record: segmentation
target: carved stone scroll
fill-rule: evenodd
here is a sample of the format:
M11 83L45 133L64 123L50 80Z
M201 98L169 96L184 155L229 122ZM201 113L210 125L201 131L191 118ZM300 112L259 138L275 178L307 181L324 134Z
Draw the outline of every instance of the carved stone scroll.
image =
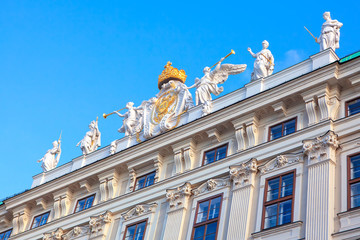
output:
M187 200L185 199L191 195L191 184L188 182L185 183L185 184L179 187L171 189L167 189L166 192L166 197L170 204L170 209L177 208L183 206L184 206L184 202Z
M254 157L247 162L241 164L241 165L232 166L228 167L230 168L230 176L233 181L234 185L234 189L235 188L246 186L249 184L253 184L253 178L258 170L257 169L257 161Z
M198 188L194 189L191 191L194 195L198 195L207 191L211 191L220 187L227 186L229 186L229 179L227 178L221 178L217 179L210 179L204 183L199 186Z
M296 163L303 162L303 160L302 153L293 153L295 154L290 154L280 155L268 161L263 165L258 167L261 175L265 174L269 172L275 171L277 169Z
M137 205L133 208L126 212L127 213L122 214L122 216L124 220L128 220L132 218L146 214L154 211L156 208L158 204L156 203L153 203L149 204L143 204Z

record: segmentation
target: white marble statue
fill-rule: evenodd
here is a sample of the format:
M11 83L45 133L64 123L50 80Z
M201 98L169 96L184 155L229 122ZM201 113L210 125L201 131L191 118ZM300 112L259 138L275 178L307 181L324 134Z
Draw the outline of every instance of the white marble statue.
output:
M320 51L324 50L328 48L332 48L335 52L335 49L339 48L340 30L340 29L343 25L343 24L336 20L332 20L330 16L330 12L324 12L323 17L326 21L323 23L321 31L319 38L316 38L316 42L320 44Z
M110 153L110 155L112 155L116 153L117 145L117 141L115 140L111 142L109 151Z
M80 147L83 153L83 155L86 155L96 150L97 150L97 148L101 146L101 134L98 127L98 118L96 121L92 121L89 125L89 130L84 137L76 146L79 146L80 144Z
M257 79L266 77L272 74L274 69L274 58L271 52L267 49L269 45L269 44L265 39L262 43L263 48L260 52L256 54L252 52L251 48L247 49L252 56L256 59L254 63L254 69L251 75L251 80L255 80Z
M44 172L49 171L55 168L56 168L57 165L59 161L61 154L61 141L60 139L57 141L55 141L51 144L53 144L53 148L48 150L44 156L39 160L36 162L41 162L42 160L42 164L41 166Z
M121 114L117 111L114 111L117 115L124 118L123 121L123 125L119 130L118 128L118 132L123 133L125 133L125 136L130 136L141 130L143 119L143 109L142 105L138 107L133 107L134 103L133 102L129 102L125 105L128 110L125 114Z
M246 64L221 64L224 59L223 57L216 66L212 72L209 67L205 67L203 71L205 75L201 79L197 78L195 80L195 84L187 88L190 89L196 87L196 93L195 91L196 97L196 105L203 104L203 115L209 114L212 109L212 94L219 95L223 91L223 87L218 87L218 84L222 84L228 79L228 75L238 74L246 70Z

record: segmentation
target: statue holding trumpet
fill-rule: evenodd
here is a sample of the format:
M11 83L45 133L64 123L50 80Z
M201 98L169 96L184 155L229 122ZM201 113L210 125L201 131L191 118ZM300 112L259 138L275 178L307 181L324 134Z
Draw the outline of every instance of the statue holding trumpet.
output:
M219 95L223 91L223 87L219 87L218 84L223 84L227 80L229 75L233 75L241 73L246 70L247 64L221 64L226 58L235 53L232 49L229 54L222 58L215 64L211 67L205 67L203 71L205 75L201 79L197 78L195 80L195 84L187 88L190 89L196 87L196 105L203 104L203 115L206 115L210 113L212 109L212 94ZM216 66L214 70L211 71L211 68Z
M143 112L142 105L138 107L134 107L134 103L132 102L128 102L125 108L119 110L112 113L110 114L116 114L120 117L123 117L123 123L122 127L118 129L118 132L123 133L125 133L125 136L129 136L134 135L137 131L139 132L141 128L143 116ZM125 109L129 110L127 112L123 114L122 114L118 112L124 109Z
M267 49L269 45L269 43L265 40L261 43L263 48L260 52L256 53L256 54L252 52L251 48L247 49L252 56L252 57L256 58L255 62L254 63L254 69L251 75L251 80L255 80L257 79L266 77L272 74L274 69L274 58L270 50Z
M42 162L42 164L41 166L44 172L49 171L55 168L56 168L57 165L59 161L61 154L61 133L60 136L58 140L53 142L53 148L48 150L44 156L39 160L36 162Z
M83 155L86 155L96 150L97 150L97 148L101 146L101 134L98 127L98 119L97 117L96 121L92 121L89 125L89 129L91 129L85 134L84 138L75 146L79 146L80 144L80 147L83 153Z

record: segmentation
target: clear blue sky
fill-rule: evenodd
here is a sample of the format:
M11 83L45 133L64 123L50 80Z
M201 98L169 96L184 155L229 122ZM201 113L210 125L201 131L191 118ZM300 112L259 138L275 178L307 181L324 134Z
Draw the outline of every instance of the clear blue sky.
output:
M333 18L345 24L341 30L340 48L336 52L341 58L360 49L360 9L358 1L288 1L281 2L269 1L129 1L85 1L79 0L33 1L1 0L0 5L0 162L0 199L30 188L33 176L41 172L41 164L36 161L42 157L63 130L62 154L59 166L82 154L75 146L83 137L90 121L101 115L123 107L130 100L137 105L158 93L157 79L167 61L172 61L174 66L185 70L188 76L186 84L192 86L195 77L201 77L203 67L211 65L233 49L237 54L227 58L228 63L248 64L248 69L242 74L230 77L224 85L223 95L239 88L249 82L254 60L247 51L248 46L255 52L261 51L261 42L266 39L275 58L275 73L305 59L319 51L319 46L304 29L305 24L317 37L320 33L323 11L330 11ZM123 137L116 131L121 125L121 119L115 115L107 119L99 118L99 126L102 133L102 146L107 146L111 141Z

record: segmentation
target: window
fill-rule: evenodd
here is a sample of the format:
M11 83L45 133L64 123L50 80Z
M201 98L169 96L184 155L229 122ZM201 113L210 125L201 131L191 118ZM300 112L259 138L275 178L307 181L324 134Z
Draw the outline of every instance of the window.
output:
M4 232L0 233L0 240L5 240L9 239L12 231L12 229L11 229L9 230L8 230Z
M144 238L146 229L147 221L145 220L146 221L139 222L137 223L126 227L126 233L124 236L124 240L143 240Z
M355 114L360 113L360 98L357 98L357 99L347 102L346 103L346 116L350 116Z
M353 208L360 207L360 153L348 157L348 209Z
M196 212L195 219L192 236L191 240L215 240L217 235L217 229L219 220L221 204L222 200L222 196L218 196L202 201L198 203Z
M139 177L136 179L135 190L138 190L148 186L153 185L155 180L155 176L156 172L152 172L144 176Z
M227 145L223 145L223 146L218 147L214 149L204 152L203 165L208 165L206 164L212 163L221 159L225 158L227 155Z
M270 127L269 136L269 141L272 140L279 138L284 136L295 132L296 130L296 118L295 118L288 121L278 124L274 126Z
M89 196L80 200L78 200L75 210L75 212L78 212L89 208L92 207L95 196L96 195L92 195L90 196Z
M50 215L50 212L46 212L48 213L45 213L41 215L35 217L32 223L31 228L32 229L43 225L47 223L49 215Z
M294 195L294 180L295 172L296 171L272 178L266 180L264 199L262 229L265 229L281 225L292 222L292 214Z

